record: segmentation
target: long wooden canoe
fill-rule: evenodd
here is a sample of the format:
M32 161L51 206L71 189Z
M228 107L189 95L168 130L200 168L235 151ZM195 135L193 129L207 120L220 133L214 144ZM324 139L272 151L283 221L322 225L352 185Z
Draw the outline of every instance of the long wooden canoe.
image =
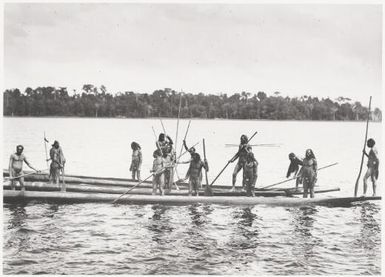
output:
M102 193L118 194L122 194L126 192L129 188L122 186L107 186L84 184L66 184L66 190L70 192ZM25 186L27 191L60 191L60 186L44 182L25 182ZM300 195L303 193L300 191L296 192L291 190L284 191L274 190L264 190L262 191L255 191L256 196L272 197L281 196L287 196ZM234 193L228 190L220 189L213 189L213 196L246 196L246 191L236 190ZM129 194L139 194L150 195L152 192L152 188L147 188L137 187L129 192ZM188 195L188 189L183 189L178 191L176 190L166 191L166 195ZM339 188L331 188L333 189L316 190L315 193L323 193L335 191L339 191ZM10 182L4 182L3 185L3 189L11 189ZM204 195L204 189L200 190L200 195ZM15 187L19 189L20 187L18 182Z
M322 198L310 198L268 197L250 197L238 196L234 197L224 196L181 196L167 195L163 196L155 195L126 195L120 198L118 204L153 204L176 205L188 205L196 203L209 204L232 205L262 205L285 206L307 206L311 205L336 206L349 206L355 202L371 200L380 200L381 197L364 197ZM5 203L32 201L30 200L38 201L60 203L75 203L94 202L111 203L117 198L117 194L93 193L63 192L51 192L23 191L3 190L3 199Z
M124 187L129 188L135 186L138 182L131 179L118 178L110 177L94 177L88 176L70 175L66 175L65 180L66 184L84 184L97 186L110 187ZM260 195L268 196L271 195L299 195L303 193L300 191L296 193L293 189L287 188L261 189L257 188L254 191ZM26 171L23 173L28 174L33 173L33 174L24 177L25 181L30 182L36 182L47 183L49 180L48 175L43 173L34 173L32 171ZM151 189L152 187L151 181L144 181L140 186L140 188L144 188ZM212 188L219 190L229 190L231 186L220 185L216 185ZM317 190L316 193L321 193L335 191L339 190L339 188L330 188L332 189ZM188 183L178 183L179 189L188 189ZM10 176L8 170L3 169L3 176L6 177ZM242 186L236 186L236 189L241 190ZM266 191L266 194L261 192Z

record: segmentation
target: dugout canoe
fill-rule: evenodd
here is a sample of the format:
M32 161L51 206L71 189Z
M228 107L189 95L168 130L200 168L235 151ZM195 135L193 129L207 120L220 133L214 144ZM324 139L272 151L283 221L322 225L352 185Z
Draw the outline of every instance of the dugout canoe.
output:
M137 185L138 181L130 179L110 177L97 177L74 175L65 175L65 180L66 184L83 184L106 187L124 187L129 188ZM294 191L294 188L281 188L263 189L255 188L255 192L262 196L267 196L271 195L275 196L275 192L278 195L298 195L302 194L301 189L297 192ZM33 174L25 176L24 180L28 182L39 182L46 183L49 181L48 174L44 173L33 173ZM232 186L219 185L215 185L212 189L225 190L229 190ZM144 188L151 189L152 187L151 181L144 181L140 186L140 188ZM316 193L323 193L327 192L338 191L340 188L329 188L331 189L317 190ZM177 184L180 189L184 190L188 189L188 183L177 183ZM5 168L3 171L3 177L9 177L9 172ZM243 186L235 186L236 189L241 190ZM24 171L24 174L32 173L32 171ZM266 192L265 194L261 192Z
M149 204L176 205L205 204L232 205L260 205L283 206L309 206L318 205L334 207L337 206L349 206L356 202L375 200L381 200L381 197L363 197L315 198L275 197L250 197L238 196L234 197L222 196L179 196L167 195L163 196L155 195L123 195L116 204ZM55 203L111 203L117 198L117 194L65 192L53 192L21 191L3 190L3 197L4 203L18 203L32 201Z
M122 194L128 191L128 187L109 186L105 186L84 184L66 184L66 190L69 192L101 193L118 194ZM59 186L45 182L25 182L25 186L27 191L60 191L60 186ZM288 190L284 191L271 190L271 191L263 190L265 191L256 191L255 194L257 196L272 197L281 196L286 196L290 197L294 195L300 195L303 193L300 191L297 192ZM228 190L218 189L213 189L213 196L246 196L246 192L238 190L234 192ZM148 188L137 187L128 193L131 194L138 194L149 195L152 193L152 189ZM174 189L170 191L166 191L166 195L188 195L188 191L186 189L178 190ZM335 188L331 189L321 190L316 190L315 193L323 193L335 191L339 191L339 188ZM3 189L11 189L10 181L3 183ZM200 189L200 195L204 195L204 189ZM17 183L15 188L20 189L19 183Z

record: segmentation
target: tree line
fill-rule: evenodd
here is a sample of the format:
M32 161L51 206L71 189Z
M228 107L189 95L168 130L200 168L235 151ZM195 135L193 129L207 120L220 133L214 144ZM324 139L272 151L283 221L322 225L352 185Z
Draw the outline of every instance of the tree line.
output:
M280 92L275 92L273 96L268 96L265 92L251 93L245 91L231 95L223 94L217 95L201 93L197 94L185 93L181 94L174 90L168 88L156 90L151 94L128 91L110 94L104 85L99 87L86 83L79 92L75 91L70 95L66 87L38 87L34 89L27 87L23 93L18 89L6 89L3 96L4 110L4 116L64 116L87 117L122 117L133 118L162 117L177 118L179 113L181 118L200 118L249 119L298 120L366 120L368 109L359 102L353 102L350 98L339 97L333 101L328 98L319 98L304 95L300 97L283 97ZM371 114L372 121L382 121L382 111L377 107Z

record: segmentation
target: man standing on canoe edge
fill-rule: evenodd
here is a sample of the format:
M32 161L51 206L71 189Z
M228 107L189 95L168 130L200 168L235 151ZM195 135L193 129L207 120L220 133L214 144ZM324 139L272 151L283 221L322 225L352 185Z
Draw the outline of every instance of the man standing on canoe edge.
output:
M154 158L152 170L149 171L153 174L152 187L152 195L155 195L158 188L159 188L160 194L163 196L165 192L164 189L164 172L165 168L164 161L162 157L161 151L158 149L153 152L153 156Z
M302 172L301 174L303 185L303 198L307 198L307 197L310 192L310 198L314 198L314 187L317 180L317 169L318 171L317 161L313 152L311 149L307 149L305 153L305 157L303 160Z
M134 181L136 176L137 178L138 179L136 180L141 181L140 173L141 169L142 161L142 156L141 149L140 145L136 142L132 142L131 144L132 154L132 159L131 163L130 170L132 173L132 178Z
M364 149L363 151L364 155L368 157L368 161L367 166L368 168L366 173L363 179L364 186L363 189L363 196L366 196L367 188L367 181L370 177L372 182L373 190L373 196L376 196L376 182L378 178L379 172L379 165L378 152L376 148L374 147L375 143L374 139L371 138L367 141L367 145L370 149L369 154L367 154Z
M253 152L249 152L246 158L246 162L243 169L243 185L246 189L246 195L249 197L254 197L255 195L255 186L258 176L257 170L258 166L258 163L254 156Z
M22 153L24 148L21 144L16 147L16 153L15 153L10 156L9 167L9 176L11 180L11 189L15 191L15 185L18 180L21 186L21 191L25 191L24 177L17 177L23 175L23 163L24 161L27 165L29 167L35 171L38 172L41 172L37 170L32 166L30 164L27 160L26 156Z
M240 143L238 152L230 162L235 162L238 158L238 161L234 169L232 176L232 186L231 191L235 191L236 178L239 171L243 169L245 164L246 164L246 158L248 153L251 152L251 147L248 143L248 138L246 135L242 135L240 139Z
M199 196L199 189L201 186L201 176L202 168L205 168L207 172L209 169L207 160L202 161L199 154L197 153L193 153L192 155L192 159L188 170L189 182L189 196L191 196L193 191L195 196Z
M60 172L63 168L64 170L65 160L64 155L62 149L59 144L59 142L55 140L50 151L50 158L51 162L50 167L50 175L49 179L51 184L55 181L55 184L59 186ZM65 187L64 182L61 187L61 191L63 192L66 190Z

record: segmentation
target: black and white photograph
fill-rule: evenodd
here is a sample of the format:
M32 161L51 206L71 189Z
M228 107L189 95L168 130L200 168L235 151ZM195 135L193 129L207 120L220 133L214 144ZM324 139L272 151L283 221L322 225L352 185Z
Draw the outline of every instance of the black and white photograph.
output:
M2 211L2 275L215 275L294 276L381 275L382 199L382 146L383 6L382 2L286 3L219 1L150 2L146 1L116 2L48 1L36 2L2 1L1 6L2 18L2 166L3 170Z

